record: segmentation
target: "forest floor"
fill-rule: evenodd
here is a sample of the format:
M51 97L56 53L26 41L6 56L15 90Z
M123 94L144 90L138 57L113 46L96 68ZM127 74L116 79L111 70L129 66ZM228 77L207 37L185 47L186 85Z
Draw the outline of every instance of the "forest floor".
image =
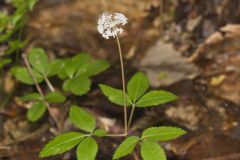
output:
M125 31L120 38L124 51L126 75L128 80L137 70L145 71L150 79L151 89L166 89L179 96L178 101L142 111L138 110L134 120L134 124L131 129L131 133L139 133L145 128L151 126L171 125L181 127L189 132L181 138L163 144L168 156L169 160L240 160L240 154L240 17L240 0L168 0L161 4L159 0L81 0L43 0L38 3L34 12L30 13L30 19L24 31L24 38L30 42L28 47L36 46L45 48L50 57L64 57L76 54L81 51L89 53L94 57L108 59L112 66L102 74L94 77L91 92L81 98L72 98L75 102L84 107L98 117L98 124L103 126L116 133L123 131L122 120L122 109L112 104L101 94L97 84L104 83L120 88L121 86L120 69L116 43L114 39L106 40L101 37L96 28L99 15L103 12L122 12L130 19ZM33 89L33 87L21 85L10 75L0 78L5 87L0 95L1 101L8 99L0 109L0 159L7 160L33 160L38 159L38 153L47 141L53 137L53 127L49 125L47 117L36 123L31 123L26 120L25 114L26 110L24 106L18 99L25 92ZM111 154L119 143L119 141L111 137L100 142L98 160L111 160ZM56 113L60 117L59 121L65 126L62 132L76 129L67 121L68 101ZM74 152L69 152L61 156L56 156L49 159L74 159ZM133 160L131 155L124 159Z

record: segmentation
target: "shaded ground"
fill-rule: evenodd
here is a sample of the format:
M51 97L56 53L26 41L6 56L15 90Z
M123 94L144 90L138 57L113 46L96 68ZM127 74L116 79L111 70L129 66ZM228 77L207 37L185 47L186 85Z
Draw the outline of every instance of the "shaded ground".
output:
M105 11L113 12L117 11L125 13L130 20L125 33L120 37L124 48L127 79L137 70L144 70L148 75L153 89L166 89L178 95L178 101L166 105L137 112L131 132L139 134L144 128L154 125L175 125L186 129L189 133L182 138L163 144L167 151L169 160L240 160L240 154L240 63L240 27L239 23L240 9L240 2L236 0L211 0L207 1L201 0L172 0L166 1L162 7L160 1L155 0L121 1L113 0L109 3L109 0L90 0L86 1L74 0L68 1L44 0L39 2L35 12L30 14L31 18L24 32L25 38L31 42L28 47L40 46L46 49L51 57L60 57L72 55L80 51L88 52L95 57L107 58L113 66L101 75L95 77L92 91L84 97L71 99L75 102L84 106L91 112L99 117L98 124L116 133L123 131L121 119L122 113L121 108L115 106L106 100L97 87L97 83L106 83L120 88L121 84L115 41L105 40L97 33L96 24L99 14ZM7 75L3 81L12 82L16 87L14 94L11 99L0 112L0 159L32 160L37 159L37 155L42 146L53 136L54 130L49 124L47 117L39 123L31 124L25 118L24 104L18 101L16 97L23 95L23 91L33 90L33 87L21 86ZM118 139L99 140L100 146L99 160L106 160L111 159L111 153L119 143ZM74 129L66 119L69 102L66 102L59 113L65 126L63 132ZM74 159L74 151L61 157L54 157L51 159ZM14 85L5 85L5 92L10 88ZM2 96L4 100L8 96L8 92ZM132 155L124 159L133 160ZM164 8L164 14L158 14L163 12L160 8Z

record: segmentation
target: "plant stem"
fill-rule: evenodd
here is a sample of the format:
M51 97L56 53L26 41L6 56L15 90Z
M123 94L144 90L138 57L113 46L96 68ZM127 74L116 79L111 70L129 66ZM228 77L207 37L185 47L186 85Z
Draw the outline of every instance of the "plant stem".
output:
M55 90L53 86L49 80L46 76L44 76L45 82L46 82L48 86L51 91L51 92L55 92Z
M124 109L124 129L125 131L124 132L126 136L128 134L127 119L127 111L126 98L126 94L125 79L124 67L123 60L122 51L121 46L118 35L116 37L119 53L120 63L121 67L121 71L122 83L123 93Z
M138 155L135 150L133 152L134 160L139 160Z
M129 119L128 124L128 129L131 125L132 120L134 113L134 111L136 106L134 105L132 105L132 107Z
M42 90L37 82L37 81L33 75L32 70L29 63L27 58L25 54L23 52L22 57L29 73L38 91L41 96L44 97L44 94Z
M29 73L39 93L42 97L44 99L45 97L43 92L36 80L36 78L34 76L28 60L25 54L23 52L22 57ZM59 124L57 118L56 118L54 113L52 111L50 106L48 102L44 101L45 104L48 110L50 115L59 129L61 129L61 125Z
M108 134L105 136L110 137L125 137L127 135L125 134Z

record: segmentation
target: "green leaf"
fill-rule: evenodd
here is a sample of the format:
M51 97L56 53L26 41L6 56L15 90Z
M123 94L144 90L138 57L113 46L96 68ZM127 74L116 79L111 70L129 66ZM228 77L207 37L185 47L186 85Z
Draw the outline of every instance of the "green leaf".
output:
M26 41L22 42L24 41L14 40L13 41L9 41L8 45L8 49L4 51L6 55L7 54L10 54L16 51L25 47L26 43Z
M20 98L22 101L38 101L42 99L41 95L40 94L35 92L36 93L31 93Z
M87 77L84 77L80 76L78 77L77 77L71 80L70 85L70 91L74 94L80 96L86 94L90 89L91 84L91 80Z
M0 69L4 67L6 65L12 62L12 60L8 58L4 59L0 59Z
M46 157L63 153L71 149L81 142L86 135L82 134L83 133L73 132L69 132L64 134L63 134L56 137L52 140L44 147L40 153L40 157Z
M91 137L89 137L85 139L78 145L77 150L77 159L80 160L95 160L97 152L98 152L98 145L96 141Z
M31 10L32 11L34 7L37 2L37 0L29 0L29 10Z
M28 108L27 116L28 120L34 122L41 118L45 112L46 111L46 107L44 103L45 102L37 102L33 104L29 110Z
M64 65L65 65L63 60L59 59L54 59L56 60L51 61L48 67L48 71L47 75L50 76L56 75L57 74L61 71L63 70Z
M48 59L47 55L43 49L39 48L34 48L30 51L29 56L29 60L30 64L34 67L33 68L42 74L45 75L47 74L48 64Z
M70 59L65 59L63 60L62 61L62 65L60 69L59 67L59 70L57 74L57 75L60 79L64 79L68 78L68 74L66 73L65 68L66 65L69 60Z
M22 82L23 83L33 85L31 84L35 84L34 83L31 76L30 77L29 73L25 67L20 67L16 69L14 74L15 74L16 79ZM32 71L33 75L38 83L42 82L43 80L43 78L37 71L33 70Z
M88 61L90 60L90 58L89 54L80 54L76 56L75 56L72 58L66 61L66 64L64 68L66 72L69 77L69 78L73 78L75 73L76 73L78 69L82 66Z
M127 92L132 101L135 102L146 92L149 87L149 81L147 77L144 73L140 72L139 72L135 74L130 80L127 85Z
M142 139L146 139L156 141L165 141L169 140L174 139L186 133L186 131L182 130L182 129L174 127L163 126L161 127L152 127L147 129L143 131L142 135Z
M123 95L123 91L118 89L116 89L106 85L100 84L99 86L104 95L113 103L117 104L118 105L124 105ZM130 106L131 102L131 101L128 95L126 93L126 102L127 106Z
M166 156L162 147L156 143L155 142L147 141L143 141L143 143L141 145L141 155L143 159L144 160L167 160Z
M1 11L0 14L0 20L1 18L0 25L0 33L4 33L3 32L7 26L10 18L7 14L7 13Z
M129 154L133 151L135 147L138 143L140 139L139 137L135 136L130 136L132 137L127 137L118 147L115 151L113 157L113 159L118 159L125 156Z
M53 103L61 103L65 101L66 99L66 97L62 94L58 92L51 92L47 94L45 98L48 102Z
M177 99L177 96L169 92L163 91L157 90L159 91L151 91L142 96L138 102L137 102L136 106L139 107L147 107L159 105L164 103L172 101Z
M88 77L97 75L102 72L106 70L108 67L109 69L110 63L109 65L108 61L104 60L96 60L90 63L88 63L79 68L77 75L86 76Z
M66 79L68 80L65 80L63 84L62 89L67 92L70 91L71 85L71 79Z
M86 131L91 132L95 129L96 125L96 121L94 117L89 113L85 111L81 108L78 106L72 105L74 106L71 106L69 118L72 123L77 127L81 129Z
M107 135L107 131L106 131L103 129L98 129L94 131L93 134L94 135L98 137L103 137Z

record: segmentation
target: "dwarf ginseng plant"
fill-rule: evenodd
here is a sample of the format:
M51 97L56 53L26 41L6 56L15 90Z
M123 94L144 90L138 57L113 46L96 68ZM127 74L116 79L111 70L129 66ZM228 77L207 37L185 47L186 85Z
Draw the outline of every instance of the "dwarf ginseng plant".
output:
M68 132L56 137L45 146L40 153L40 157L46 157L58 154L61 154L77 146L76 152L78 160L95 160L98 150L98 146L96 138L101 138L114 137L118 138L125 137L122 143L118 146L113 154L113 159L119 159L133 152L138 145L140 147L141 157L145 160L165 160L167 159L163 149L158 142L174 139L186 133L185 131L179 128L167 126L153 127L145 129L140 136L136 135L129 135L128 131L131 126L133 114L136 108L143 108L157 106L161 104L176 100L177 96L169 92L161 90L157 90L149 91L149 81L146 75L141 72L136 73L130 80L125 88L124 70L122 53L118 35L122 33L123 29L119 26L127 24L127 19L122 13L117 13L113 14L103 14L98 21L98 30L104 38L108 39L110 37L116 38L119 51L122 81L122 90L118 89L102 84L99 85L100 88L104 95L113 103L123 106L124 113L123 117L124 123L124 133L112 134L96 126L96 118L87 112L81 107L74 105L70 108L69 120L81 131L77 132ZM131 108L130 114L127 113L127 107Z

